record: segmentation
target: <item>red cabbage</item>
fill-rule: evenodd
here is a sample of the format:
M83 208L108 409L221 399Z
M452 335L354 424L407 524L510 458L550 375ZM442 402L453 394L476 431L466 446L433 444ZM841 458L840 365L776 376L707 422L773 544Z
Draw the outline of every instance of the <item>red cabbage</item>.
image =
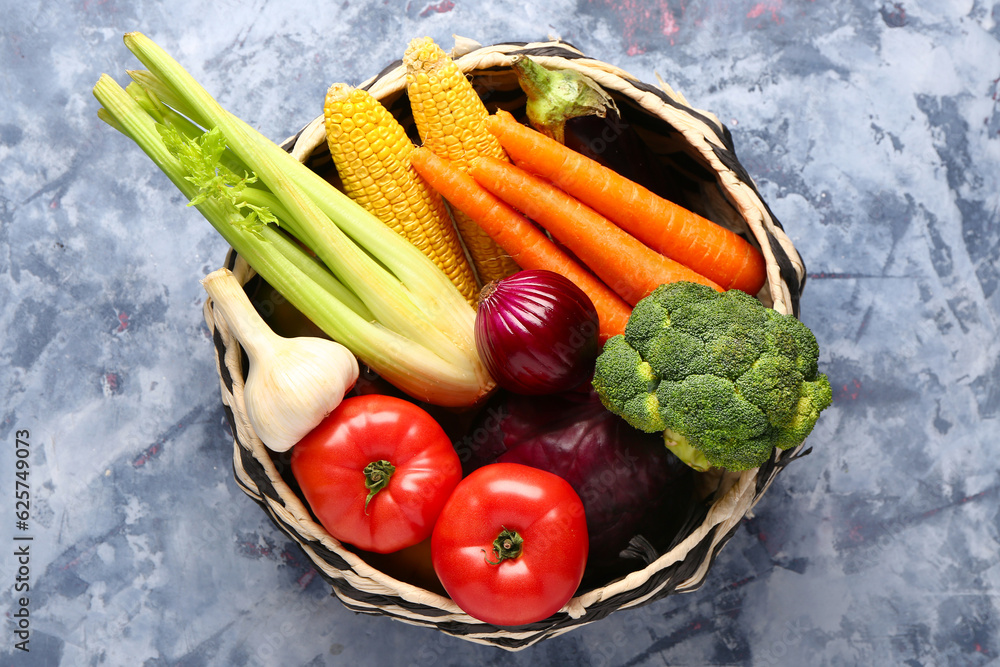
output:
M588 577L618 576L645 564L621 555L634 537L641 535L645 545L664 552L694 503L693 471L668 452L660 435L641 433L605 409L587 383L585 388L546 396L524 396L502 391L480 414L477 422L456 445L465 473L495 461L516 462L544 469L560 476L570 483L583 500L590 539Z

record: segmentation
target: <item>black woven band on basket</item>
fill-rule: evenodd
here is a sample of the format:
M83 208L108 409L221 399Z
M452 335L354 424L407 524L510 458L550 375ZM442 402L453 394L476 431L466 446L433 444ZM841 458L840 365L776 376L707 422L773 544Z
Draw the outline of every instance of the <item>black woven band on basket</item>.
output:
M222 402L234 436L233 471L242 490L260 505L277 527L297 543L345 606L359 613L383 615L408 623L427 626L470 641L515 651L600 619L617 610L647 604L671 594L696 590L703 582L715 558L782 468L805 453L799 449L776 453L768 463L753 471L705 474L701 482L711 490L700 512L684 527L671 548L647 566L597 588L581 592L549 619L525 626L499 627L483 623L463 612L448 598L396 579L374 568L333 538L317 523L288 481L285 460L266 449L248 422L243 393L247 361L244 353L208 299L203 312L215 344ZM706 216L748 238L761 249L767 264L767 283L757 296L765 305L785 314L798 315L799 299L805 280L805 268L800 257L737 158L729 131L712 113L692 108L684 98L661 81L657 87L640 81L617 67L589 58L566 42L508 43L485 46L458 37L453 55L490 110L501 108L523 115L524 99L510 66L512 57L525 53L546 67L575 69L589 76L613 96L623 117L636 126L663 160L678 159L690 173ZM404 126L412 130L402 64L397 61L362 85L394 113ZM323 119L320 115L283 144L285 149L307 164L318 165L329 161ZM255 274L246 262L231 251L225 263L245 285Z

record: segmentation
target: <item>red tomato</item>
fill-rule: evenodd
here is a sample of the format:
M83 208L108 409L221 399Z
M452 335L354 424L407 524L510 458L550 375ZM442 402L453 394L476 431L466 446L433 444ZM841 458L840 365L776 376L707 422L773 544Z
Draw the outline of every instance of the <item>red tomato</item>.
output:
M366 395L346 399L312 431L293 447L291 459L292 471L310 508L327 531L335 538L368 551L387 553L414 545L429 537L443 505L461 478L461 464L449 438L439 424L423 409L405 400L384 395Z
M549 472L515 463L496 463L479 468L459 483L444 507L433 532L431 542L433 564L438 577L451 598L468 614L484 622L503 626L520 625L545 619L559 610L573 595L581 582L588 554L588 536L582 501L567 481Z

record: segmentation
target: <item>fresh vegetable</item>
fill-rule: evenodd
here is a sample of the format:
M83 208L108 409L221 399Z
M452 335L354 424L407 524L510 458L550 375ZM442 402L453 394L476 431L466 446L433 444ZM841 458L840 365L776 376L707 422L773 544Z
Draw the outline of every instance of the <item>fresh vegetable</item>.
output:
M410 154L410 160L417 171L458 210L469 216L523 269L536 269L553 271L567 278L586 293L598 311L601 343L611 336L622 333L631 311L631 306L590 272L560 248L537 227L510 206L485 189L464 171L425 148L419 147Z
M344 192L413 244L437 264L471 303L478 292L476 280L443 199L409 166L408 157L414 146L402 126L381 103L366 90L354 88L342 83L335 83L329 87L325 100L324 118L328 147L340 178Z
M429 37L413 40L404 53L403 62L406 69L406 90L415 124L423 145L436 154L453 162L464 169L471 160L482 155L488 155L500 159L507 159L497 139L486 129L489 113L467 77L453 60ZM455 214L455 224L469 253L481 284L506 276L517 270L517 266L475 222L461 214Z
M579 153L520 123L510 114L501 110L490 117L489 128L497 136L515 164L554 183L560 188L608 218L645 244L717 283L725 289L737 289L755 295L766 281L766 265L760 251L734 232L678 206Z
M526 113L528 121L535 129L659 195L681 205L686 205L688 200L685 189L693 189L690 178L672 165L660 160L638 134L634 126L623 118L613 98L591 78L574 69L557 69L543 66L530 57L519 54L511 59L511 65L526 96Z
M586 294L566 278L554 272L541 270L523 270L508 277L493 281L484 287L479 296L475 331L477 350L498 385L518 393L532 395L547 394L572 389L590 378L599 348L597 311Z
M473 162L469 172L481 185L543 227L568 248L575 256L627 302L633 305L661 284L681 280L699 282L720 289L715 283L645 245L603 216L549 182L510 163L484 157Z
M579 496L565 480L549 472L513 463L496 463L476 470L459 483L443 509L432 534L432 559L436 573L452 600L468 614L484 622L501 626L523 625L548 618L568 602L580 584L586 563L588 539L583 506Z
M828 378L818 371L819 346L813 333L799 320L772 310L737 289L721 294L705 286L689 283L664 284L636 306L624 334L609 340L597 360L593 384L605 406L636 427L648 432L662 432L667 446L686 463L701 471L713 466L737 471L756 468L768 460L775 448L786 449L800 445L813 428L821 411L831 405L832 393Z
M582 386L576 390L537 398L500 391L489 403L467 435L455 443L466 474L489 463L502 462L526 464L559 475L575 489L584 505L589 538L589 550L586 579L604 583L637 567L636 559L621 556L631 540L639 535L663 554L694 504L693 470L668 453L660 436L639 431L605 408L591 387Z
M565 125L568 120L576 117L593 115L603 117L616 108L613 98L591 78L575 70L551 70L540 65L527 55L516 55L511 60L511 66L526 97L526 115L532 126L540 132L560 143L565 145Z
M369 366L411 396L441 405L466 406L476 403L494 387L476 352L473 331L475 311L443 272L419 250L318 175L223 108L173 59L144 35L129 32L124 42L150 70L136 75L127 93L105 74L95 86L94 93L103 106L100 117L135 141L246 261L300 311ZM320 268L331 273L328 288L318 283L309 270ZM313 251L323 265L317 265L299 244Z
M411 402L395 397L371 394L347 398L292 449L291 470L310 508L327 531L337 539L368 551L387 553L415 545L429 537L444 505L461 478L461 464L448 436L429 414Z
M247 416L255 432L267 447L275 451L286 451L320 423L341 401L358 379L359 369L356 358L343 345L327 339L311 337L284 338L274 333L254 308L242 285L228 269L223 268L210 273L201 283L213 301L213 308L220 312L230 331L247 353L249 367L244 393Z

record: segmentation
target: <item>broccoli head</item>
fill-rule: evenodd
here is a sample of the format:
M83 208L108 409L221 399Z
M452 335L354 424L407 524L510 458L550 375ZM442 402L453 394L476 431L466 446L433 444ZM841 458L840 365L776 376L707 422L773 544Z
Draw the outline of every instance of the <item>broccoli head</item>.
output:
M744 292L733 290L722 293L703 285L687 282L664 284L635 305L624 333L609 339L597 359L593 384L604 405L635 427L646 432L662 432L670 449L692 467L703 471L713 466L739 471L758 467L769 459L775 447L785 449L800 445L811 431L820 413L833 402L828 378L818 371L819 346L813 333L795 317L776 312Z

